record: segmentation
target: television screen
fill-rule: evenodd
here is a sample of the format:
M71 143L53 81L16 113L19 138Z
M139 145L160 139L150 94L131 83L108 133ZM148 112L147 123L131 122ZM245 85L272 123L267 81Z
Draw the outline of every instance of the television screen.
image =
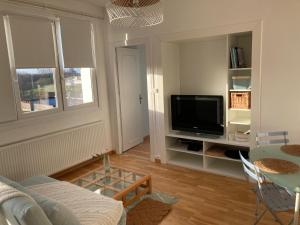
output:
M223 116L223 96L214 96L192 95L172 95L171 98L172 122L172 129L174 130L187 131L206 134L220 135L224 135Z

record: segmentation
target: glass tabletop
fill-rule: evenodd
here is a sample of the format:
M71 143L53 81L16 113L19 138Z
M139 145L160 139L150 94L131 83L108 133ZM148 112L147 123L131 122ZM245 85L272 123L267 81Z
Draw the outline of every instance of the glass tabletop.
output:
M119 192L127 188L144 177L145 176L131 171L114 167L112 167L107 170L100 168L92 171L72 181L72 183L79 186L87 189L96 193L111 197L115 196Z
M300 157L290 155L284 152L279 148L282 147L277 145L273 145L271 146L263 146L255 148L250 151L250 158L251 162L253 162L260 159L267 158L273 158L285 160L292 162L300 166ZM287 188L289 191L294 192L300 192L300 171L294 173L282 174L274 174L268 173L264 171L261 171L266 177L276 184L283 187Z

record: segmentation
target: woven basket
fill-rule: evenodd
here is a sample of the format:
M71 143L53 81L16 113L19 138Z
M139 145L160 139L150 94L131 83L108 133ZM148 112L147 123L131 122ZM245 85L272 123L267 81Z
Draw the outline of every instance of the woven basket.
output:
M230 95L231 104L231 108L246 109L250 109L251 107L251 92L231 92Z

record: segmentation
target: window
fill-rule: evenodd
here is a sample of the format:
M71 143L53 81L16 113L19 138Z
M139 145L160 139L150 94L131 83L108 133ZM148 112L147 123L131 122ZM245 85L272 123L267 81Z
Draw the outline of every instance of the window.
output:
M11 52L10 62L15 82L16 96L17 96L19 113L22 115L42 111L51 111L58 108L57 87L56 78L58 65L57 65L55 44L54 31L54 21L50 20L46 18L14 15L10 16L7 16L5 21L7 37Z
M33 69L16 69L16 74L17 74L20 96L21 104L21 108L22 112L26 113L40 111L49 110L57 107L57 99L54 74L55 74L55 69L49 68L37 69L31 68Z
M64 71L65 85L66 97L66 101L68 106L74 106L93 102L92 80L92 69L90 68L65 68Z
M92 23L90 21L71 18L51 19L44 17L29 16L12 14L4 17L5 31L11 69L12 78L14 82L15 95L17 103L18 113L21 117L29 114L34 115L38 112L51 112L76 107L83 105L90 105L96 102L95 86L96 82L94 60L94 35Z
M61 18L60 23L61 40L62 48L64 71L63 78L64 76L64 95L66 107L73 107L94 102L93 84L95 83L94 70L93 43L93 29L92 24L88 21L71 18Z

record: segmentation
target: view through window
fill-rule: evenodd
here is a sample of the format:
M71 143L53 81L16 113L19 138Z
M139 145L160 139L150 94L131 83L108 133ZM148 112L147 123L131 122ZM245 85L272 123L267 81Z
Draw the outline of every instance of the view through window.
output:
M27 69L16 69L16 75L17 73L20 94L21 102L21 108L24 113L28 113L32 112L41 111L52 109L57 107L57 100L54 75L56 70L52 68L29 68L31 69L25 68Z
M65 85L66 97L67 105L70 106L74 106L93 102L92 75L92 69L90 68L65 68L64 71Z

